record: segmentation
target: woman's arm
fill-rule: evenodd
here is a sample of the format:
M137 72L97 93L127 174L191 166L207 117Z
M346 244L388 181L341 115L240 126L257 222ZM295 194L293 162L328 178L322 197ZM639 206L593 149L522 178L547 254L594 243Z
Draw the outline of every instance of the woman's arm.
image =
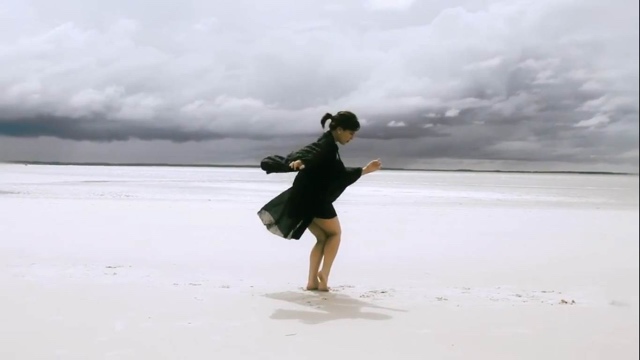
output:
M379 159L377 159L370 162L364 167L362 169L362 175L365 175L372 172L379 170L381 167L381 163Z

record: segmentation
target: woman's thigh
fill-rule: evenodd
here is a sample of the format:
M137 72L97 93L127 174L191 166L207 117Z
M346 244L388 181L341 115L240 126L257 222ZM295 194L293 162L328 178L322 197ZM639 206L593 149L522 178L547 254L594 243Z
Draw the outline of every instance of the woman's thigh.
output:
M327 235L324 231L320 226L313 222L308 226L309 231L315 236L318 241L325 241L327 237Z
M325 233L327 237L333 236L341 234L341 228L339 220L337 216L330 219L313 218L312 225L316 225Z

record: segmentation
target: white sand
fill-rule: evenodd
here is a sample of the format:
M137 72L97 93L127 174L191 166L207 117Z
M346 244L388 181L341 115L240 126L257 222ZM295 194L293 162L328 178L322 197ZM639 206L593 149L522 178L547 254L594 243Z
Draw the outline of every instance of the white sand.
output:
M240 169L28 166L0 164L0 359L470 359L638 359L638 176L598 176L381 172L366 177L349 189L336 204L345 234L332 276L332 294L304 292L311 235L295 242L276 238L261 227L255 211L287 186L293 175L265 175L258 170Z

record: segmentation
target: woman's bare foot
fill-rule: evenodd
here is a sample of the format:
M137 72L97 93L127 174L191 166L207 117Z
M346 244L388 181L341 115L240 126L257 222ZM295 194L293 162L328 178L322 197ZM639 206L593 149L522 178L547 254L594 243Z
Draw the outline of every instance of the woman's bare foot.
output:
M318 275L318 278L319 282L317 290L322 291L329 291L327 280L324 274L320 272Z
M316 278L310 279L307 285L306 289L310 291L317 290L318 290L319 286L319 281L317 277Z

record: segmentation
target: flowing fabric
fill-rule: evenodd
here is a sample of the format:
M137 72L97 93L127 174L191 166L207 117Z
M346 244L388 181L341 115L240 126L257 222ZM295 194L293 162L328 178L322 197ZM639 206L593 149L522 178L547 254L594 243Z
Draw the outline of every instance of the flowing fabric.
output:
M295 171L289 167L290 162L301 160L305 169L299 170L291 187L282 192L267 203L258 211L259 218L268 231L285 239L299 240L313 220L315 210L325 202L332 203L339 198L346 188L356 182L362 175L362 168L345 167L340 157L337 146L330 132L327 131L314 142L286 156L278 155L267 156L261 162L261 167L267 174L276 173L287 173Z

